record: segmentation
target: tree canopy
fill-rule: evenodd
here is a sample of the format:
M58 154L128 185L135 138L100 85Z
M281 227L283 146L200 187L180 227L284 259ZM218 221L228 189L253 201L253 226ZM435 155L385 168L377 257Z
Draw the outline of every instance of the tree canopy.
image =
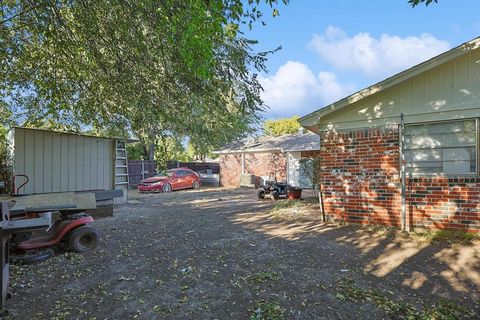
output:
M412 5L414 7L422 3L423 3L427 6L433 3L438 3L438 0L409 0L408 3Z
M266 120L263 125L264 133L265 135L278 136L286 134L292 134L297 133L300 128L300 124L298 123L299 116L294 116L290 118L283 118L275 120Z
M0 113L2 123L11 121L13 114L30 126L47 126L99 132L114 132L117 136L134 134L144 146L150 146L146 152L153 156L153 148L162 137L178 138L188 136L195 152L202 155L227 142L246 135L261 120L259 114L266 109L260 97L261 87L256 74L267 71L265 63L269 53L276 51L258 52L254 50L256 41L243 37L242 26L251 28L258 22L262 22L263 11L270 6L272 16L279 15L278 7L282 3L287 4L289 0L211 0L207 1L147 0L140 1L120 0L3 0L0 4ZM421 3L428 5L437 0L408 0L413 7Z
M198 148L221 144L246 133L246 129L259 120L259 112L264 110L257 73L266 71L265 62L269 52L254 52L255 41L244 38L240 30L242 25L251 26L263 16L259 6L265 3L271 6L273 15L277 15L279 0L251 0L243 2L234 0L186 1L168 0L164 1L82 0L61 1L39 0L34 2L27 0L4 0L0 7L0 104L32 122L50 120L67 124L81 123L86 126L135 134L143 144L154 144L159 135L178 136L188 135Z

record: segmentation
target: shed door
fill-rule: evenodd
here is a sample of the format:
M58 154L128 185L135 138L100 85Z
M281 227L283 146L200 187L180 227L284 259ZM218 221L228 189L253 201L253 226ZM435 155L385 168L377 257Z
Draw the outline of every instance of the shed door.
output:
M288 155L288 183L293 186L303 188L312 188L312 183L307 174L308 167L312 165L312 163L308 161L302 165L300 165L301 156L301 152L290 152Z

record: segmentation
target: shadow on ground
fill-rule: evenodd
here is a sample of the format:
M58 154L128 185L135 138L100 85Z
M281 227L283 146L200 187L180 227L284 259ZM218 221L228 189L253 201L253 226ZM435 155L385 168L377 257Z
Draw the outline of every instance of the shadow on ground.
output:
M419 310L433 305L441 299L450 299L478 315L480 245L432 245L356 227L324 224L315 216L287 220L272 216L270 201L256 201L254 190L212 190L138 196L133 203L117 208L115 217L94 222L103 234L102 243L96 251L82 255L63 254L38 266L12 267L12 297L8 306L14 318L45 319L127 319L250 319L251 315L262 314L264 305L277 306L286 319L366 319L399 318L403 311L393 312L372 300L347 299L342 291L347 280L356 287L377 292L390 301L411 305Z

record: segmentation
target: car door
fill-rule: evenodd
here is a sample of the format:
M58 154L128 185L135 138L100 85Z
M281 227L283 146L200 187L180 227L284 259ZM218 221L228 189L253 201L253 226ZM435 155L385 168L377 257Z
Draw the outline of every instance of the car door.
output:
M177 171L170 177L169 181L171 185L173 190L176 190L181 189L181 176L179 175L179 171Z
M175 189L181 189L186 188L186 172L184 170L180 170L175 173L176 178L176 185Z
M195 174L193 172L187 171L185 177L185 188L191 188L193 185L193 183L196 178Z

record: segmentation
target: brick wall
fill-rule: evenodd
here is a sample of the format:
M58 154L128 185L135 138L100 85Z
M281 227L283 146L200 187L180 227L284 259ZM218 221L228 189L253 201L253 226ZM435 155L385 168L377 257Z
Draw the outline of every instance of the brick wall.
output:
M239 186L240 178L242 171L242 158L241 154L230 154L226 155L222 155L219 157L220 167L220 186L229 187L235 187Z
M272 152L268 153L245 153L245 173L255 175L255 183L258 187L262 176L268 176L272 173L275 173L278 181L286 180L286 166L287 162L285 154L278 152ZM241 154L220 155L220 182L221 186L230 187L239 187L240 177L242 173L242 158Z
M409 217L413 226L436 228L466 229L470 231L480 232L480 177L434 178L425 178L414 178L408 181L407 191L407 201L409 208Z
M366 224L368 223L400 226L399 218L401 197L399 192L398 177L398 132L394 130L386 130L374 129L372 130L360 130L341 134L329 133L322 136L320 153L321 161L321 178L324 195L324 205L327 216L333 220Z
M382 224L392 226L401 226L401 181L399 177L399 131L395 129L369 129L347 132L322 134L320 151L322 188L324 196L324 206L327 217L332 220L365 224ZM479 196L480 186L480 178L447 178L424 177L407 180L407 213L410 226L418 227L464 229L470 231L480 231L480 200Z
M286 175L287 161L285 153L275 152L271 153L255 153L245 154L245 161L246 173L255 175L255 185L258 186L261 184L261 176L268 176L272 173L274 173L278 181L286 181Z

